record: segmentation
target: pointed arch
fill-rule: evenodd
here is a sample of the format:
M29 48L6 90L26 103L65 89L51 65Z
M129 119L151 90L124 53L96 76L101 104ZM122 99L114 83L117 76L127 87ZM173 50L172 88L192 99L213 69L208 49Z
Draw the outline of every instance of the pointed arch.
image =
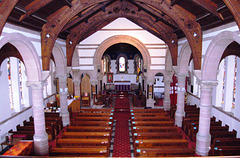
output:
M182 47L180 51L180 53L178 59L178 73L181 74L187 74L188 72L188 67L191 56L192 53L191 48L188 42L185 42Z
M54 45L52 53L53 55L56 66L56 70L57 74L65 74L67 73L67 69L66 58L64 54L64 52L61 46L61 45L56 42L55 41L55 45Z
M205 57L203 64L202 71L202 80L211 81L216 81L217 79L217 72L220 60L225 50L229 44L235 41L236 42L239 44L240 44L240 38L237 33L232 32L228 31L224 31L216 36L211 42L208 48L207 49Z
M10 33L12 34L8 34L0 40L0 48L2 48L5 44L9 43L13 45L19 52L21 55L25 65L27 71L27 75L28 81L41 81L42 77L40 61L36 50L34 46L30 40L25 36L19 33Z

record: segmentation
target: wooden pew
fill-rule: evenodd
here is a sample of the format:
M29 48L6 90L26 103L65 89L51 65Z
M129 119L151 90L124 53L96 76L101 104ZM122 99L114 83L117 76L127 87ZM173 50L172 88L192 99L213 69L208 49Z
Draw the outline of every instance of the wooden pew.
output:
M87 139L90 138L88 139L97 138L101 138L108 139L110 143L111 139L111 133L109 132L64 132L62 135L62 139L78 139L83 138Z
M81 109L80 113L112 113L115 111L112 109Z
M212 150L211 151L210 155L215 156L239 156L240 154L240 146L219 146L217 147L216 147Z
M79 147L82 148L97 147L95 148L102 146L107 146L105 147L110 148L110 141L109 143L108 139L104 138L88 139L78 139L74 138L76 139L58 139L56 142L56 147L61 148L75 148Z
M56 118L60 117L60 113L56 113L55 111L55 113L51 112L45 112L45 117L58 117Z
M132 123L132 127L137 126L174 126L174 122L172 121L133 121Z
M184 148L136 148L136 150L134 150L134 156L137 157L187 157L192 156L193 158L195 154L195 150L194 149Z
M133 140L140 139L144 140L147 139L145 140L154 139L179 139L183 138L183 135L179 133L173 132L146 132L144 133L133 133L133 137L132 135Z
M46 131L48 135L48 140L53 140L55 138L55 134L53 128L51 126L47 126L46 129ZM17 131L32 131L34 134L34 126L22 126L18 125L17 127Z
M77 117L103 117L101 116L109 117L113 116L113 113L79 113L78 112Z
M109 126L105 127L101 126L68 126L67 131L70 132L112 132L112 128Z
M133 113L165 113L167 112L163 110L165 109L131 109L130 112Z
M9 133L12 133L14 135L26 135L26 140L33 140L34 131L14 131L10 130Z
M140 117L136 116L138 117L131 117L131 121L169 121L170 119L170 117L166 116L160 117L162 116L148 117L144 117L138 116Z
M131 117L164 117L169 115L166 113L131 113Z
M180 148L178 147L184 148L188 148L188 141L185 139L158 139L144 140L140 140L138 139L134 141L134 147L135 149L140 147L143 148L158 148L162 147L169 148Z
M106 116L108 117L103 116L97 117L93 117L89 116L91 117L76 117L75 116L74 121L112 121L113 119L113 117L110 117Z
M108 126L112 127L113 124L112 121L74 121L69 124L72 126L102 126L107 127Z
M222 146L240 146L240 138L217 138L213 140L213 144L212 145L213 147Z
M49 155L52 156L70 157L107 157L109 156L109 152L107 147L99 147L95 148L50 148L50 150Z
M154 127L149 126L151 127L147 126L136 126L138 127L133 127L132 129L132 133L136 133L147 132L177 132L178 128L177 130L177 127L173 126L163 127L152 126Z
M238 133L234 130L230 132L228 131L210 131L211 137L211 143L213 143L213 140L217 138L236 138L236 133Z

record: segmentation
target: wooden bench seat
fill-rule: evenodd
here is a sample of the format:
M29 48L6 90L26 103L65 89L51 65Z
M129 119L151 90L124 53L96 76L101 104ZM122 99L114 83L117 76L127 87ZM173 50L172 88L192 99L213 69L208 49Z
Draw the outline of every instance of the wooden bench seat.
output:
M60 113L47 112L43 113L45 114L45 117L60 117Z
M215 147L220 146L240 146L240 138L217 138L213 140L213 144L211 144Z
M131 113L131 117L157 117L157 116L161 117L162 115L162 117L167 116L169 115L166 113Z
M95 147L97 148L99 146L107 146L105 147L110 148L110 143L108 139L104 138L88 139L78 139L74 138L76 139L58 139L56 142L56 147L61 148L70 148L74 147L75 148L79 147L82 148Z
M89 116L91 117L76 117L75 116L74 121L112 121L113 119L113 117L107 117L109 116L105 117L106 116L102 117L103 116L97 117L93 117Z
M183 135L179 133L173 132L146 132L144 133L133 133L133 140L140 139L148 140L149 139L179 139L183 138Z
M184 148L136 148L136 150L134 152L134 156L137 157L167 157L186 157L191 156L193 157L195 153L195 151L194 149Z
M110 142L111 138L111 133L109 132L64 132L62 135L62 139L72 139L87 138L85 139L90 138L88 139L95 138L105 138L109 140Z
M115 111L112 109L81 109L80 113L112 113Z
M132 133L148 132L177 132L178 128L177 130L177 127L173 126L165 127L149 126L136 126L138 127L133 127L132 129Z
M240 146L219 146L217 147L216 147L212 150L210 150L209 154L213 156L239 156L240 154Z
M211 138L211 143L213 143L213 140L217 138L236 138L236 133L238 133L234 130L230 132L228 131L210 131L211 136L212 140Z
M167 112L163 110L165 109L131 109L130 112L133 113L165 113Z
M26 140L33 140L34 131L14 131L10 130L9 133L12 133L14 135L26 135Z
M49 155L52 156L69 157L108 157L109 155L108 148L106 147L98 147L96 148L50 148Z
M112 121L74 121L70 123L72 127L73 126L104 126L104 127L108 126L112 127L112 123L113 125Z
M188 146L188 141L185 139L158 139L144 140L138 139L134 141L134 147L135 149L139 147L146 148L161 148L159 147L171 148L182 147L187 148Z
M172 121L133 121L132 123L132 127L137 126L174 126L174 122Z
M70 132L112 132L112 128L109 126L105 127L101 126L68 126L67 131Z
M108 117L114 116L113 115L113 113L79 113L78 112L77 117L105 117L103 116Z
M131 121L169 121L170 119L170 117L166 116L159 116L151 117L147 117L135 116L137 117L133 116L135 117L131 117Z

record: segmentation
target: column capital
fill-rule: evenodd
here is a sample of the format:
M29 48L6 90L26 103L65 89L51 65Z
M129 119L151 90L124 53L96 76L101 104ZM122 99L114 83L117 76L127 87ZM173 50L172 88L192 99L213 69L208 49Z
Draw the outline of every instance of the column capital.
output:
M215 88L218 84L218 81L210 81L202 80L200 81L201 89L213 89L214 86Z
M39 89L39 90L43 88L43 82L41 81L27 81L26 84L27 87L31 87L33 89Z
M56 77L59 78L59 81L62 81L65 80L63 81L67 80L68 75L66 74L56 74Z
M179 73L180 74L176 74L176 75L179 81L180 80L185 80L185 78L189 75L184 73L183 74Z
M72 82L75 84L80 84L80 81L78 80L73 80Z
M90 80L91 85L97 85L98 81L99 80Z

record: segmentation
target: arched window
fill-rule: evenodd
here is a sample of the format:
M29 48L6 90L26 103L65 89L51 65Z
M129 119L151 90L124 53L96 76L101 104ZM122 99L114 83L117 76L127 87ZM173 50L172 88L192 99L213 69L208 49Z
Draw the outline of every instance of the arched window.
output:
M119 55L121 56L118 56L116 60L117 66L117 73L127 73L128 64L127 57L128 56L123 55Z
M134 66L135 74L140 75L141 72L142 74L142 65L143 65L141 56L138 54L136 56L135 54L134 61Z
M9 101L11 110L13 110L13 112L17 112L21 111L23 107L25 107L29 106L29 94L28 87L26 87L27 76L26 75L25 71L25 67L22 61L15 57L10 57L5 59L6 62L2 62L6 64L7 64L7 73L8 83Z
M110 70L111 60L109 55L104 55L103 60L103 72L106 73L110 72Z

